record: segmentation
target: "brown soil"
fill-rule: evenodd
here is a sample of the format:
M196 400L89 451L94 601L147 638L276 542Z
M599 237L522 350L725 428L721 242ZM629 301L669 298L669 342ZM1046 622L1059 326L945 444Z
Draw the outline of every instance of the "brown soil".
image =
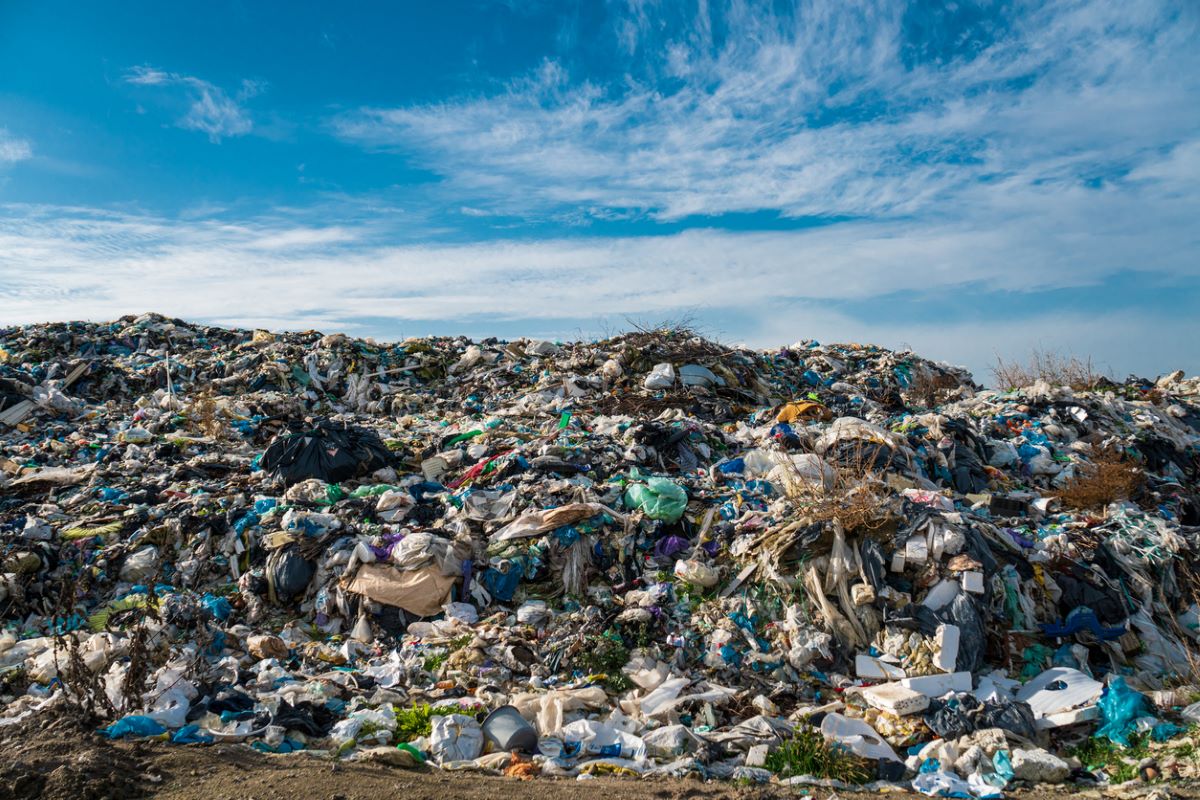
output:
M0 798L7 800L122 800L138 798L181 800L381 800L392 797L407 800L637 800L766 800L807 796L825 799L847 794L819 787L762 786L749 788L690 780L600 778L586 781L541 779L526 781L473 773L448 773L433 769L410 770L359 762L335 762L304 754L281 756L265 755L241 745L177 746L159 742L109 742L69 718L59 716L0 729ZM1008 793L1012 797L1030 800L1056 800L1082 796L1095 798L1152 796L1185 800L1200 799L1200 784L1099 790L1065 787ZM920 797L906 792L887 793L898 800Z

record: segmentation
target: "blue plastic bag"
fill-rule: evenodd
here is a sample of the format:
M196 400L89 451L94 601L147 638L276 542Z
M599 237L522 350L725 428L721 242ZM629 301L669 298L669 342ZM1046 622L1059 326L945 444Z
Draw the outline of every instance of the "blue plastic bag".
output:
M126 736L145 737L157 736L166 732L166 728L151 717L140 715L130 715L115 722L106 728L98 729L97 733L112 739L119 739Z
M993 773L984 777L988 783L1001 789L1005 788L1009 782L1015 778L1015 773L1012 766L1009 751L1005 750L998 750L993 757Z
M189 724L178 730L171 738L171 742L175 744L210 744L214 741L214 737L200 732L200 726L197 724Z
M201 599L201 604L216 620L223 621L227 620L232 613L232 607L228 600L222 597L218 597L211 594L205 594Z
M1134 720L1151 714L1151 706L1147 697L1129 688L1122 677L1116 677L1104 690L1098 702L1104 723L1095 732L1094 737L1106 737L1111 741L1124 747L1129 747L1129 736L1134 730Z

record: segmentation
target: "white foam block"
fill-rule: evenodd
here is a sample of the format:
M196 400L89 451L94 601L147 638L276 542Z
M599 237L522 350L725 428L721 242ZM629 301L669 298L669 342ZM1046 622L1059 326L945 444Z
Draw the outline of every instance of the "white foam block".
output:
M1098 704L1068 711L1048 715L1036 720L1035 724L1038 729L1042 730L1093 721L1101 719L1101 713Z
M924 606L936 611L950 604L959 593L959 584L951 579L943 579L929 589L925 597L921 602Z
M964 671L944 674L907 678L900 680L899 684L929 697L940 697L950 692L968 692L972 690L972 673Z
M858 677L876 680L897 680L905 677L906 673L902 668L865 654L857 654L855 662L856 672Z
M938 626L935 636L935 650L933 664L945 672L954 672L956 666L960 641L960 630L957 625L944 624Z
M917 564L922 564L926 562L928 558L929 547L926 538L922 536L912 536L906 541L905 548L905 560Z
M961 581L963 590L970 593L981 594L984 592L984 577L982 572L976 571L964 571L961 575Z
M900 716L918 713L928 708L930 701L929 697L906 687L899 683L889 683L870 687L862 691L862 698L872 707Z

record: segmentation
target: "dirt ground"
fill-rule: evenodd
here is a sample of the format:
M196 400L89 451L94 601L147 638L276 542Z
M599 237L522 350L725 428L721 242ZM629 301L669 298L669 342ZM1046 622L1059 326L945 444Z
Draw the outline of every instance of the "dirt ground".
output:
M358 762L335 762L306 755L268 756L241 745L175 746L160 742L108 742L69 719L58 716L0 728L0 800L125 800L129 798L158 798L165 800L380 800L391 797L406 800L603 800L767 800L807 796L825 799L849 794L818 787L763 786L750 788L688 780L600 778L586 781L541 779L528 781L476 774L448 773L430 769L412 770ZM1069 797L1138 797L1200 799L1200 785L1159 785L1105 790L1070 787L1009 793L1013 797L1035 800L1060 800ZM903 800L921 796L897 791L888 795Z

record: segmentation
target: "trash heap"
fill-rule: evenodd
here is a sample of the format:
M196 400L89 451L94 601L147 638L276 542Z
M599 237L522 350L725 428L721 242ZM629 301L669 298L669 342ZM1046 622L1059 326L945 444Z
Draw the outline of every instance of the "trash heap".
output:
M386 344L339 335L229 330L147 315L106 324L66 322L0 331L0 728L46 713L86 712L107 737L158 737L180 745L241 741L258 750L531 776L662 775L841 786L887 782L934 795L999 796L1005 788L1037 783L1168 779L1197 773L1172 747L1200 717L1197 667L1200 381L1180 374L1077 389L1043 383L1002 392L983 389L963 370L871 346L800 343L771 352L725 347L683 330L643 330L596 342L429 338Z

